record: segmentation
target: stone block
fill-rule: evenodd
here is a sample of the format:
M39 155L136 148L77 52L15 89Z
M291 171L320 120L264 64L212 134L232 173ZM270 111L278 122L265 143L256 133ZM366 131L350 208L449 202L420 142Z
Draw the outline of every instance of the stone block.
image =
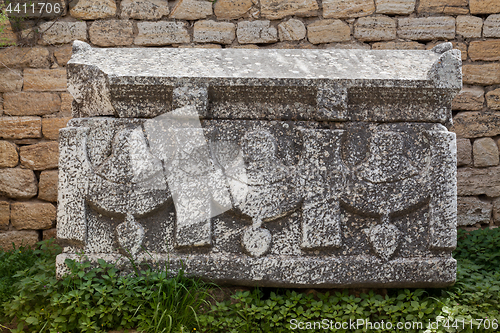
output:
M15 247L18 248L21 246L28 246L34 248L35 244L39 241L38 231L9 231L4 233L0 233L0 248L6 251L12 250L13 248L12 244L14 243Z
M5 92L20 91L23 86L23 78L20 70L13 69L7 68L0 68L0 93Z
M0 38L4 44L5 45L7 46L16 45L17 41L17 37L15 32L13 30L9 20L5 20L5 21L0 23L0 28L1 32L0 34Z
M454 99L452 103L452 110L462 110L466 111L468 110L472 111L477 110L482 110L484 103L484 92L483 88L479 87L464 87L460 92Z
M292 41L301 40L305 38L306 34L306 30L305 26L303 22L297 19L292 18L287 21L283 22L278 25L278 33L280 41Z
M107 20L103 21L94 21L91 25L89 29L89 33L90 41L94 44L100 46L123 46L130 45L134 42L133 24L131 21L115 20Z
M5 201L0 201L0 230L5 230L8 228L10 220L10 206L9 202Z
M469 139L459 138L457 140L457 166L471 165L472 163L472 147L471 143Z
M350 28L347 24L340 20L331 19L329 20L320 20L312 23L307 26L307 36L310 43L314 44L327 43L349 41L351 40L350 33L351 33Z
M468 0L420 0L419 5L417 9L418 13L444 14L449 15L461 15L469 13L468 7Z
M456 49L460 51L461 53L461 57L462 61L466 61L468 57L467 56L467 46L466 44L462 42L452 41L451 43L453 47L453 49ZM441 41L434 41L426 44L426 49L430 50L443 42Z
M492 206L493 216L493 220L496 225L500 225L500 198L495 198L492 203L493 207Z
M391 40L396 39L396 21L390 17L382 16L377 16L375 17L363 17L358 19L354 25L354 36L357 40L362 41L374 41Z
M66 75L66 70L63 68L59 68L55 69L24 69L24 91L66 91L67 84Z
M5 114L13 116L31 116L51 114L60 110L61 102L59 95L55 93L33 92L21 92L17 93L4 93L4 110Z
M58 170L48 170L46 171L42 171L40 175L38 199L51 202L57 202L58 180Z
M470 58L474 61L495 61L500 60L500 40L486 40L484 41L474 41L470 42L468 52Z
M240 44L251 44L253 43L258 44L273 43L278 41L277 29L271 25L269 20L258 20L254 21L244 21L238 22L237 29L237 39Z
M491 85L500 84L500 63L488 63L484 64L465 64L462 69L463 75L463 84L480 85Z
M13 143L8 141L0 140L0 168L11 168L16 167L19 161L18 150L17 145Z
M472 16L466 15L468 16L456 16L456 34L465 38L480 38L482 33L483 21L481 17Z
M15 168L8 168L4 169L0 169L0 194L15 199L28 199L34 197L37 193L37 180L35 175L32 170L27 169Z
M313 16L317 16L319 7L316 0L260 0L261 10L261 16L267 19L274 20L281 19L287 16L293 16L291 15L307 17Z
M158 22L139 22L137 25L139 31L137 36L136 36L133 44L145 46L157 46L181 43L190 43L190 37L184 22L174 22L160 21Z
M220 49L223 47L219 44L184 44L176 46L179 48L215 48Z
M61 66L66 66L67 62L70 60L72 53L72 46L70 45L63 45L65 46L61 46L54 49L54 55L56 59L58 64Z
M196 20L203 19L213 14L212 7L212 2L205 0L178 0L172 11L170 15L171 18L185 20Z
M57 229L55 228L51 228L53 229L43 230L42 235L42 240L52 239L56 239L57 237ZM130 333L132 332L130 331L129 331Z
M492 214L492 202L484 202L475 197L458 197L457 204L457 226L468 226L478 224L489 224Z
M123 0L121 3L121 12L120 17L124 19L151 20L157 20L169 14L168 0Z
M75 40L87 41L87 26L85 22L74 22L58 21L56 22L47 22L40 25L39 29L42 33L41 36L40 43L44 45L63 44L69 43Z
M49 229L55 226L56 216L56 209L54 205L50 203L34 202L15 202L11 204L11 222L13 227L18 230L32 230Z
M459 112L453 119L453 125L449 130L456 133L458 137L470 138L487 137L495 136L500 134L500 113L494 112L488 112L484 113L480 112Z
M49 56L49 52L47 48L41 47L33 47L25 48L12 46L7 48L0 50L0 63L7 68L20 67L45 68L50 67Z
M117 9L116 4L114 0L71 0L69 5L70 11L70 15L76 19L89 20L104 19L114 17L116 14Z
M489 108L493 110L500 110L500 89L495 89L486 93L486 99L488 108Z
M203 21L198 21L194 24L193 37L193 42L206 43L210 43L231 44L235 38L235 33L236 29L235 24L227 22L218 22L210 20L205 20Z
M217 17L217 19L222 20L226 20L237 19L246 16L252 7L254 1L250 0L219 0L215 2L214 13Z
M397 15L405 15L410 14L414 11L415 7L415 0L375 0L376 8L376 13L382 14Z
M459 168L457 171L457 185L458 183L457 192L458 196L468 196L485 195L489 197L496 197L500 196L500 169L499 165L494 167L484 168Z
M72 113L72 106L73 98L71 94L67 93L61 93L61 116L64 117L71 117Z
M489 15L484 22L483 31L483 36L488 38L489 37L500 37L500 14L495 14L493 15Z
M372 45L372 49L377 50L425 50L426 46L423 44L416 42L379 42L377 43L373 43Z
M347 1L343 0L322 0L323 8L323 18L353 18L367 16L375 12L375 5L374 0L351 0Z
M473 148L474 166L477 167L485 167L494 166L499 164L499 154L498 147L496 143L493 139L488 137L489 138L481 138L474 140Z
M58 140L59 136L59 131L60 129L65 127L67 123L71 118L69 117L65 117L63 118L42 118L42 133L44 138L50 140Z
M43 142L31 145L23 146L20 149L20 160L22 165L33 170L41 170L52 169L57 168L59 156L58 151L58 144L55 140L50 142Z
M0 138L9 139L17 139L40 138L41 136L41 117L0 117Z
M452 17L425 17L423 18L402 18L398 19L398 37L407 39L418 40L449 39L455 39L455 19Z
M469 0L470 12L472 14L491 14L500 13L500 3L496 0Z

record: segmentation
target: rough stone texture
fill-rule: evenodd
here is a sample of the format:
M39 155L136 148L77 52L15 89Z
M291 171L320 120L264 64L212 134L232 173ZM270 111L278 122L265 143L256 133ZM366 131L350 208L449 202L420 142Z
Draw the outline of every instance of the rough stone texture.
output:
M141 20L156 20L168 15L169 13L168 0L123 0L120 5L121 9L120 17L123 19L129 19L129 18Z
M454 99L452 105L452 110L480 110L483 108L484 100L484 90L480 87L464 87L460 92Z
M484 202L474 197L458 197L457 204L457 226L468 226L478 224L489 224L492 214L492 202Z
M468 8L468 0L420 0L419 5L417 11L420 13L447 14L448 15L466 14L469 12Z
M250 10L252 8L253 2L252 0L218 0L215 4L214 9L214 13L219 20L229 19L237 19L242 17L246 15Z
M413 12L415 8L415 0L375 0L376 8L376 13L394 15L404 15L409 14Z
M41 137L41 117L0 117L0 138L9 139L18 139L37 138Z
M470 42L469 46L468 53L470 57L473 61L493 61L500 60L500 40L488 40L484 41L474 41Z
M190 43L190 37L186 28L185 23L179 22L171 22L161 21L159 22L139 22L137 25L139 32L134 41L134 44L145 46L156 46L180 43Z
M283 22L278 25L278 33L280 41L292 41L304 39L306 35L306 30L305 26L303 22L297 19L293 19Z
M45 45L60 44L64 44L69 43L75 40L87 41L87 26L85 22L58 22L47 22L40 25L39 30L41 33L41 38L40 42Z
M203 19L208 16L212 15L212 2L204 0L179 0L175 6L172 10L170 17L172 18L186 20L194 20Z
M272 43L278 41L277 30L276 28L270 25L270 21L266 20L260 20L256 21L246 21L238 22L237 29L237 36L239 44L264 43Z
M0 23L0 29L2 29L2 34L1 32L0 37L5 44L8 45L15 45L17 42L17 37L13 30L9 20L3 21L5 22Z
M58 142L43 142L35 144L26 146L20 147L20 160L22 165L31 169L36 170L41 170L52 169L57 168L58 164Z
M457 191L458 196L465 196L486 195L489 197L496 197L500 196L500 169L499 165L494 167L484 168L459 168L457 171L458 186Z
M51 202L57 202L58 177L58 170L48 170L47 171L43 171L40 175L39 188L38 199Z
M466 61L468 57L467 50L467 45L465 44L466 43L453 41L451 43L453 47L453 49L456 49L460 51L461 53L461 57L462 61ZM443 42L438 41L434 41L426 44L426 49L430 50Z
M9 224L10 220L10 206L9 202L5 201L0 201L0 230L6 230Z
M398 19L398 37L407 39L418 40L447 39L453 39L455 36L455 19L452 17L426 17L424 18L402 18Z
M474 167L483 167L494 166L499 164L499 153L497 145L492 138L479 138L474 141L473 147Z
M500 89L495 89L486 93L486 99L488 108L489 108L493 110L500 110Z
M11 222L14 228L18 230L31 230L50 229L55 225L56 217L56 209L53 204L49 203L35 202L15 202L11 204Z
M25 69L23 75L24 73L24 85L23 87L24 91L66 91L67 84L66 79L66 70L62 68L56 69Z
M462 112L453 118L454 124L449 130L456 133L457 137L472 138L495 136L500 134L500 113L492 112L488 112L484 113L480 112Z
M110 18L115 16L117 9L115 1L111 0L72 0L70 3L70 15L75 18L85 20L90 20Z
M347 1L343 0L322 0L323 8L323 18L353 18L358 17L367 16L375 12L375 5L374 0L351 0Z
M472 163L472 147L471 143L469 139L458 138L457 141L457 166L471 165Z
M123 46L130 45L134 42L133 29L133 25L131 21L115 20L107 20L105 21L97 21L93 22L89 29L89 33L90 41L94 44L100 46Z
M377 16L375 17L363 17L358 19L354 26L354 36L357 40L362 41L371 41L392 40L396 38L396 21L391 18L383 16Z
M500 63L486 63L484 64L465 64L462 69L463 75L463 83L466 84L489 85L500 84Z
M35 175L32 170L27 169L15 168L7 168L5 169L0 169L0 194L11 198L18 199L28 199L34 197L37 193L37 180Z
M0 168L11 168L17 166L17 165L19 161L18 150L17 145L8 141L0 140Z
M500 3L496 0L469 0L469 2L470 10L471 14L489 14L500 13Z
M261 10L261 16L267 19L273 20L280 19L284 18L284 17L293 15L300 16L316 16L319 8L316 0L260 0Z
M337 42L350 41L350 27L345 23L340 20L334 20L322 20L312 23L307 26L307 34L309 42L314 44Z
M466 38L477 38L481 37L482 29L483 25L483 21L480 17L472 16L466 15L468 16L457 16L456 21L456 34Z
M60 110L61 102L59 95L55 93L22 92L18 93L4 93L4 113L13 116L30 116L51 114Z
M231 44L235 38L235 31L236 29L235 24L227 22L219 22L208 20L199 21L194 24L193 37L194 42L206 43L210 43Z
M63 45L65 46L61 46L54 49L54 55L56 59L58 64L61 66L66 66L67 62L70 60L72 53L72 46L70 45Z
M35 47L25 48L12 46L4 49L0 50L0 64L8 68L19 67L45 68L50 66L49 57L49 52L47 48L41 47Z
M67 123L71 118L67 117L63 117L65 118L42 118L42 133L44 138L50 140L58 140L59 136L59 131L60 129L65 127Z
M61 111L60 113L62 117L70 117L72 114L72 107L73 97L68 93L61 93Z
M380 42L378 43L373 43L372 45L372 49L377 50L425 50L426 46L423 44L416 42Z
M34 231L8 231L10 232L0 233L0 248L6 251L10 250L13 248L12 244L14 243L15 247L17 248L21 246L29 246L33 248L35 244L39 241L38 236L38 232Z
M496 225L500 225L500 198L497 198L493 200L492 205L493 203L493 209L492 207L493 213L493 220Z
M483 29L483 36L486 37L500 37L500 14L494 14L496 15L492 15L488 16L484 22Z
M56 239L57 237L57 229L55 228L51 228L53 229L43 230L42 235L42 240L52 239ZM132 333L130 332L132 331L128 330L129 333Z
M5 68L0 68L0 93L5 92L20 91L23 85L23 78L20 71L15 69Z

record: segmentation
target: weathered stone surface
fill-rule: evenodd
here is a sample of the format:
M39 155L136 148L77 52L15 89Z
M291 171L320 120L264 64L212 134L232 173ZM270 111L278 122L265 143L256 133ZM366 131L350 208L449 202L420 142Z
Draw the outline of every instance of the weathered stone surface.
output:
M447 14L449 15L466 14L469 12L468 7L468 0L420 0L419 5L417 10L419 14L420 13Z
M0 201L0 230L6 230L10 222L10 206L9 202L5 201Z
M8 141L0 140L0 168L11 168L17 166L19 159L17 147L17 145Z
M64 44L69 43L75 40L87 41L87 26L85 22L58 22L47 22L40 25L39 30L41 33L41 38L40 42L45 45L58 44Z
M469 110L471 111L476 110L480 110L483 108L484 100L484 92L483 88L479 87L464 87L460 92L454 99L452 105L452 110L465 110L463 111Z
M335 42L350 41L350 27L345 23L340 20L320 20L307 25L307 36L309 41L313 44L328 43Z
M493 213L493 220L496 225L500 225L500 198L497 198L493 200L492 205L493 203L493 209L492 207Z
M376 6L376 13L384 14L397 15L404 15L409 14L413 12L415 8L415 0L375 0Z
M479 138L474 141L473 147L474 167L483 167L494 166L499 164L499 153L497 145L492 138Z
M12 47L7 48L0 50L0 64L8 68L19 67L45 68L50 66L49 57L49 52L47 48L41 47L35 47L25 48L12 46Z
M235 38L235 31L236 29L235 24L227 22L219 22L208 20L199 21L194 24L193 41L203 43L210 43L231 44Z
M62 68L56 69L24 69L24 85L23 87L25 91L66 91L67 84L66 77L66 70Z
M115 16L117 9L116 4L114 0L72 0L70 3L70 15L75 18L85 20L90 20L110 18Z
M15 202L11 204L11 222L14 228L18 230L32 230L49 229L55 226L56 216L56 209L53 204L49 203L35 202Z
M356 22L354 26L354 36L357 40L362 41L371 41L392 40L396 38L396 22L394 19L384 16L378 16L374 17L365 17L359 18Z
M496 0L469 0L469 2L470 10L471 14L489 14L500 13L500 3Z
M20 71L15 69L5 68L0 68L0 92L5 92L20 91L23 85L23 78Z
M38 199L51 202L57 202L58 178L58 170L48 170L47 171L43 171L40 175L39 188Z
M500 196L500 167L496 166L495 167L483 168L459 168L457 171L457 182L458 186L457 191L458 196L463 196L486 195L489 197L496 197Z
M303 22L297 19L293 19L283 22L278 25L278 33L280 41L292 41L304 39L306 35L306 30L305 26Z
M0 138L9 139L18 139L37 138L41 137L41 117L0 117Z
M398 19L398 37L403 38L417 40L448 39L454 39L455 35L455 19L452 17L426 17L424 18L402 18Z
M61 111L60 113L62 117L70 117L72 114L72 107L73 97L68 93L61 93Z
M34 170L43 170L57 168L58 162L58 143L54 141L52 142L44 142L26 146L22 146L20 149L20 156L21 164L24 166Z
M214 9L214 13L219 20L230 19L237 19L242 17L249 12L253 4L252 0L218 0L215 4Z
M208 16L212 15L212 2L205 0L179 0L175 6L172 10L170 17L175 19L192 20L204 19Z
M495 89L486 93L486 99L488 108L489 108L493 110L500 110L500 89Z
M57 237L57 229L55 228L51 228L53 229L43 230L42 235L42 240L52 239L56 239ZM130 330L129 332L131 332Z
M377 49L384 50L425 50L426 46L423 44L416 42L380 42L378 43L373 43L372 45L372 49L377 50Z
M478 224L489 224L492 214L492 202L484 202L475 197L458 197L457 204L457 226L466 226Z
M453 119L454 124L449 130L456 133L458 137L473 138L495 136L500 134L500 113L492 112L485 113L479 112L460 112Z
M70 45L63 45L65 46L61 46L54 49L54 55L56 59L58 64L61 66L66 66L67 62L70 60L72 53L72 46Z
M129 18L141 20L150 20L159 19L169 14L168 0L123 0L121 3L121 12L120 17L123 19L127 19Z
M185 25L185 23L179 22L172 22L160 21L158 22L139 22L137 25L139 32L134 41L134 44L145 46L156 46L180 43L190 43L190 37Z
M471 165L472 163L472 147L471 143L469 139L457 138L457 166Z
M42 131L43 137L49 140L58 140L59 136L59 129L66 127L67 122L72 118L66 117L63 118L42 118Z
M456 21L456 34L462 36L466 38L477 38L481 37L482 29L483 25L483 21L480 17L472 16L466 15L468 16L457 16Z
M220 49L223 47L219 44L181 44L183 45L178 45L178 48L215 48Z
M108 20L104 21L94 21L90 27L89 30L90 41L94 44L100 46L123 46L130 45L134 42L133 29L133 25L131 21L115 20Z
M479 60L488 61L493 61L500 60L500 40L487 40L485 41L474 41L470 42L469 46L468 53L470 57L473 61L481 61Z
M50 114L60 110L61 102L59 95L55 93L22 92L18 93L4 93L4 110L5 114L13 116L29 116Z
M270 25L270 21L266 20L259 20L255 21L246 21L238 22L237 31L237 36L239 44L262 43L272 43L278 41L277 30L276 28Z
M4 169L0 169L0 194L4 195L11 198L18 199L26 199L34 197L37 193L37 180L35 175L32 170L27 169L15 168L8 168Z
M487 63L485 64L465 64L462 69L463 75L463 84L482 85L489 85L500 84L500 63Z
M339 0L322 0L323 8L323 18L353 18L358 17L367 16L375 12L375 5L374 0L353 0L349 1Z
M6 20L0 23L0 30L2 30L0 34L0 38L5 45L8 46L12 45L16 45L17 41L17 37L13 30L9 20Z
M261 8L261 16L267 19L274 20L283 18L287 16L293 15L300 16L316 16L319 8L316 0L260 0Z
M38 231L8 231L10 232L0 233L0 248L6 251L13 249L12 244L13 242L16 248L22 246L29 246L33 248L38 241Z
M500 14L497 14L493 15L489 15L484 22L483 29L483 36L486 37L500 37Z
M468 57L467 54L467 46L466 44L462 42L452 41L451 43L453 47L453 49L458 49L461 53L461 57L462 61L466 61ZM442 41L434 41L426 44L426 49L430 50L442 43Z

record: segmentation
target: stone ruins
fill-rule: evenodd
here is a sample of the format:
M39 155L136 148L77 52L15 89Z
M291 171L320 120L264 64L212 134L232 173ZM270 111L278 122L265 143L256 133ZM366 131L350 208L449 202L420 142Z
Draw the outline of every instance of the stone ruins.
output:
M455 134L446 130L452 119L451 102L462 86L461 54L446 42L429 51L240 49L197 49L131 48L97 49L76 40L68 66L68 89L74 98L72 120L60 132L60 145L57 237L67 245L57 259L58 275L66 273L65 258L78 259L82 250L91 262L103 259L130 270L130 260L155 267L167 265L173 273L182 267L187 274L222 283L253 286L303 287L444 287L455 282L456 262L450 255L456 244L457 202Z

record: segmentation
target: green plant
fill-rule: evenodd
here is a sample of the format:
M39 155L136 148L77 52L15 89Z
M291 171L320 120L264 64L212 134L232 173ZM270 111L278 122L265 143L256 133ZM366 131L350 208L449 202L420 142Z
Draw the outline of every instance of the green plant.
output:
M500 270L500 228L496 228L494 229L480 229L472 231L458 230L458 240L457 247L453 254L454 258L460 261L463 260L468 260L479 266L488 271Z

